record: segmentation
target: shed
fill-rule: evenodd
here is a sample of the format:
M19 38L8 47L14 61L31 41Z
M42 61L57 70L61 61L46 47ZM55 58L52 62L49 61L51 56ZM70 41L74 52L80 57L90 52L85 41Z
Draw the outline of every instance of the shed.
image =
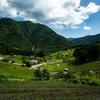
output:
M0 61L5 59L4 58L4 57L0 57Z
M68 71L68 68L65 68L65 71Z
M38 60L33 60L30 62L37 63L38 63Z

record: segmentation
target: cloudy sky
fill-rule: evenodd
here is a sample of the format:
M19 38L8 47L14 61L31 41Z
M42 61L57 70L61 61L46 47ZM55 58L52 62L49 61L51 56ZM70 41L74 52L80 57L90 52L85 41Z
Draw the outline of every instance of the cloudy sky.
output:
M8 17L19 21L29 20L35 23L39 23L44 24L48 26L54 30L57 33L61 35L66 37L67 38L72 37L76 38L77 37L81 37L87 35L92 35L100 33L100 0L0 0L0 18L4 17Z

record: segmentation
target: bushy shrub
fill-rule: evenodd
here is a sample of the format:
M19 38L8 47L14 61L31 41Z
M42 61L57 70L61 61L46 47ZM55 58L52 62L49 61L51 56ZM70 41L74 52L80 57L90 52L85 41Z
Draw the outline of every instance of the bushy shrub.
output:
M91 78L89 77L81 77L80 79L82 84L88 84L91 80Z
M63 79L63 81L65 81L72 78L76 78L75 77L72 72L68 72L67 74L63 73L65 72L59 71L59 73L55 74L54 77L56 79Z
M31 81L31 78L27 77L26 76L25 81Z
M35 72L34 73L34 74L36 78L36 80L42 80L42 73L40 69L41 68L37 68Z
M72 81L72 79L66 79L68 80L66 81L71 83Z
M67 80L68 79L75 78L75 77L72 72L68 72L67 74L64 74L64 78Z
M80 83L80 80L79 79L71 78L72 79L67 79L67 82L78 84L76 83Z
M59 82L63 82L64 80L64 78L60 78L59 81Z
M88 74L90 72L86 71L82 71L81 74L81 76L84 76Z
M8 77L9 78L11 77L7 74L4 73L0 74L0 81L7 81Z
M5 82L8 81L2 78L0 78L0 82Z
M81 80L82 85L83 84L87 84L87 81L85 80Z
M58 73L54 75L54 77L55 79L64 78L64 72L60 71Z
M80 80L81 83L84 84L95 85L99 86L100 84L100 79L94 79L90 77L81 77Z
M36 72L35 70L34 74L36 78L36 80L49 80L50 78L50 73L45 69L44 69L41 71L39 67L37 70L36 68Z
M50 78L50 73L46 70L48 69L43 69L42 72L42 78L45 80L49 80Z
M89 85L98 85L98 82L97 82L93 80L89 82Z
M73 79L72 82L74 83L78 83L81 82L77 79Z
M100 79L92 79L89 83L89 85L95 85L100 86Z

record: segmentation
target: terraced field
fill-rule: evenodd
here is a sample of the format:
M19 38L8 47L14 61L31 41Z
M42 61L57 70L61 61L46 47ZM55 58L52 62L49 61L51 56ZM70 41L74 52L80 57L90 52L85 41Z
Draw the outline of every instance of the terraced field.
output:
M27 82L0 82L0 100L100 100L100 87L96 86L85 85L79 84L75 84L63 82L41 82L43 81L33 82L29 81Z

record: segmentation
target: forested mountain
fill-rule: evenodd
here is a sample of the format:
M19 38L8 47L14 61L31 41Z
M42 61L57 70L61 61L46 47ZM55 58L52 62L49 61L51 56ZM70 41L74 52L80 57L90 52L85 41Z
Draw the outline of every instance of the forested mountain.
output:
M97 41L100 41L100 32L99 34L93 35L89 35L84 37L78 38L68 38L68 40L72 42L72 43L77 45L84 44L89 44L93 43Z
M4 43L13 47L19 48L20 49L24 49L24 50L26 49L31 50L34 45L35 49L40 50L44 50L46 52L53 52L61 50L62 48L68 46L68 47L72 45L72 43L62 36L59 35L53 31L53 30L46 26L41 24L35 23L28 21L16 21L9 18L1 18L0 21L0 42Z

